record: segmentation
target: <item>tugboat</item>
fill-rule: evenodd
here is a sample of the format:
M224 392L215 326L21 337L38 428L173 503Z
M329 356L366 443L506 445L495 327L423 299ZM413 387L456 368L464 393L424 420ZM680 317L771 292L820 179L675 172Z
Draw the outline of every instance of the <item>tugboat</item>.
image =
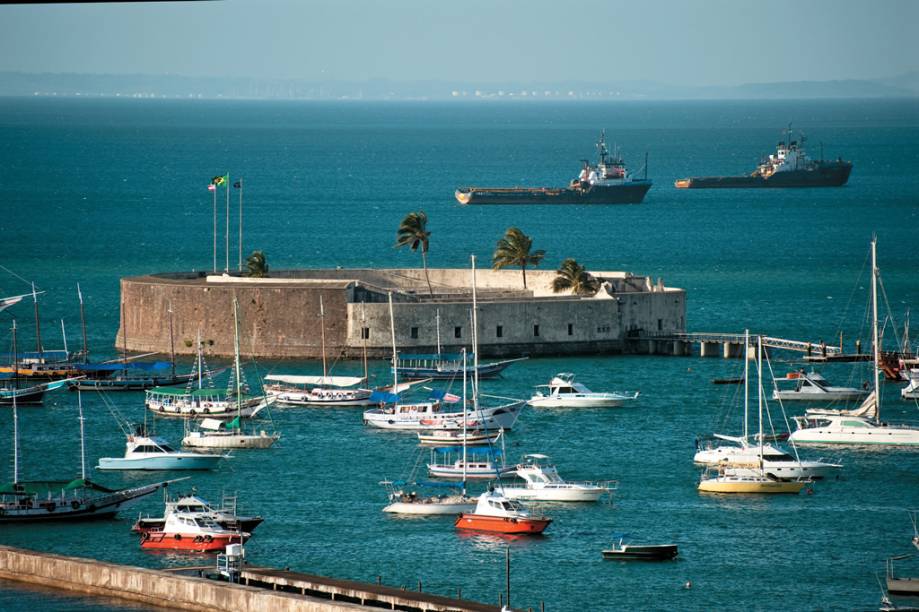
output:
M785 138L778 143L776 153L764 158L758 167L750 175L744 176L693 177L677 180L674 187L682 189L729 188L780 188L803 187L838 187L844 185L848 180L853 164L840 158L830 161L810 159L804 149L805 138L802 133L799 141L790 139L792 133L790 126L785 130Z
M584 165L578 177L572 180L569 186L561 188L544 187L534 188L519 187L505 188L460 187L455 192L455 197L462 205L485 204L619 204L640 203L653 183L647 177L647 158L645 165L643 178L633 178L628 171L618 150L611 155L605 143L605 131L602 131L597 146L599 159L596 165L591 165L588 160L582 160Z

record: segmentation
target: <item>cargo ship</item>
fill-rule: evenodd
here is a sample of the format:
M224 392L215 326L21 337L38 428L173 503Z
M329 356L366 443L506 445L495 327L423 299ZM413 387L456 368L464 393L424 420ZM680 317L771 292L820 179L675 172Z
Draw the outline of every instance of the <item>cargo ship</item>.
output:
M828 161L822 159L816 160L810 159L803 147L806 138L802 135L800 141L792 140L790 126L785 132L785 139L778 143L776 153L764 158L756 170L746 176L691 177L677 180L674 185L680 189L733 188L783 188L806 187L838 187L847 183L853 163L840 159Z
M578 177L572 180L568 187L539 187L535 188L521 187L502 188L462 187L455 190L455 196L461 205L495 204L620 204L641 203L652 183L647 177L647 158L646 158L643 178L633 178L626 167L617 149L616 154L610 154L605 141L605 132L601 132L597 146L599 157L598 161L594 166L587 160L582 160L584 165Z

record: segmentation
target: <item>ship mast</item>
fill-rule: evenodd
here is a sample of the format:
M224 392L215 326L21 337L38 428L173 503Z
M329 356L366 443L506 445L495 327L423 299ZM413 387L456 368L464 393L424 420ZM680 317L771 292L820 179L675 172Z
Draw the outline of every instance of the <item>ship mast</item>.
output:
M873 345L873 372L876 407L875 414L875 421L880 423L880 416L881 396L879 382L879 358L880 352L879 348L878 327L877 286L877 280L878 270L876 260L876 244L877 240L876 235L872 237L871 246L872 276L872 319L873 323L872 327Z

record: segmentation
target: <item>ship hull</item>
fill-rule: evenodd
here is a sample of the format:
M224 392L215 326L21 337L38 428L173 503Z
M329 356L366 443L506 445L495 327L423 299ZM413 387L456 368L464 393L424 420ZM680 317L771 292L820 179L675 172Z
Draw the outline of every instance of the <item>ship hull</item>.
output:
M634 204L641 203L645 195L652 185L650 180L636 180L626 184L610 186L594 186L587 189L572 188L462 188L455 191L455 198L463 205L497 205L554 204L558 205L583 204Z
M742 188L796 188L819 187L839 187L846 184L852 169L852 164L847 162L840 163L835 162L828 164L822 164L813 169L778 172L767 178L757 174L746 176L692 177L676 181L675 186L681 189Z

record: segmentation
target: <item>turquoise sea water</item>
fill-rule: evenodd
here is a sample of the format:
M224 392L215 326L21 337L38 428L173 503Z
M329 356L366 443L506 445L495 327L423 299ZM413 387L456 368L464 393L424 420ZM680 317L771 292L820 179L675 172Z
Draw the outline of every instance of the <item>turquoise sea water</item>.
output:
M594 269L627 270L656 277L688 291L687 324L690 331L763 331L774 336L832 342L842 330L848 347L860 334L866 347L867 243L878 232L880 266L891 314L900 325L907 306L919 304L916 240L919 220L919 108L914 101L728 102L585 104L322 104L25 99L0 101L0 231L4 246L0 264L43 289L43 332L46 347L60 347L60 317L65 319L71 348L78 343L77 281L86 297L91 350L97 358L114 353L119 277L153 271L207 269L211 263L211 201L206 182L225 171L245 178L246 250L264 249L273 268L418 265L417 255L392 249L397 224L409 210L426 209L432 234L431 266L464 266L473 252L485 262L506 227L518 224L546 253L546 269L571 256ZM556 520L543 538L512 542L514 604L558 610L657 609L868 609L880 598L876 578L885 557L907 551L911 528L905 509L919 507L919 453L826 449L807 452L845 463L840 480L818 484L811 495L775 498L720 498L699 496L692 454L696 434L739 431L737 389L714 387L709 379L739 374L740 361L628 356L537 359L515 365L484 391L523 398L557 371L573 371L591 388L643 391L635 407L592 411L527 411L509 439L509 456L538 451L552 455L567 479L615 478L621 483L614 505L550 505L542 509ZM412 436L367 430L355 410L277 409L272 414L283 441L271 451L238 453L224 468L189 481L209 497L238 490L244 509L267 517L246 550L254 562L335 576L413 586L496 602L503 583L503 540L455 534L451 519L405 520L382 515L385 495L377 481L404 475L416 461ZM654 186L641 206L581 207L458 207L452 195L456 185L563 184L573 177L603 127L636 171L648 150ZM677 191L672 181L685 175L746 173L775 144L789 120L809 134L811 153L850 159L856 164L848 186L827 190ZM143 553L129 530L134 514L129 510L121 520L76 526L0 527L0 543L154 567L183 564L188 559ZM74 395L56 394L42 408L22 410L23 473L34 479L72 476L80 458ZM662 565L605 563L599 555L615 530L632 533L638 541L679 543L680 560ZM124 440L101 398L86 395L89 460L122 453ZM896 385L884 385L884 418L919 420L916 404L901 403ZM864 369L833 365L823 371L833 382L858 384L869 375ZM50 601L42 594L13 592L3 607L23 609ZM112 397L127 416L144 418L141 393ZM261 363L257 371L318 371L318 363ZM153 476L93 474L110 486L153 480ZM32 331L30 306L14 306L27 347ZM0 271L0 295L27 290L21 280ZM158 431L176 441L181 424L164 422ZM157 514L161 502L148 498L135 510ZM0 412L0 432L11 431L10 411ZM0 457L12 456L8 434L0 442ZM356 372L358 364L342 363L335 373ZM373 366L385 378L385 363Z

